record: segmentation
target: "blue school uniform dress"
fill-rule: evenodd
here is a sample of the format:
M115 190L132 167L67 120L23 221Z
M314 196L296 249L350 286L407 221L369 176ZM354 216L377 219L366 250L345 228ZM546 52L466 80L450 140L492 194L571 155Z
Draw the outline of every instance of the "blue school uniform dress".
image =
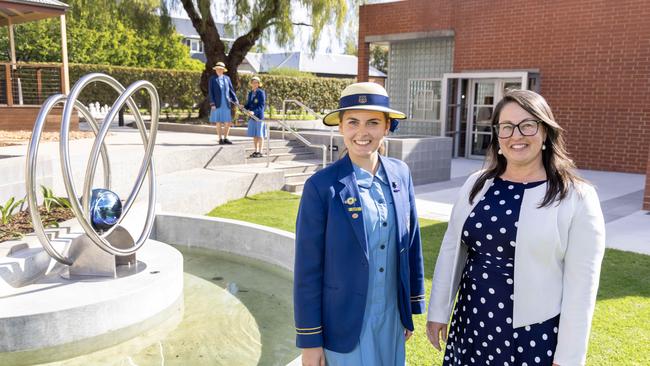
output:
M363 322L358 345L350 353L341 353L325 350L327 364L331 366L360 365L403 365L405 361L404 328L401 323L397 303L397 239L394 204L391 194L388 180L381 164L375 176L353 164L354 172L359 190L364 226L368 243L369 263L369 281Z
M266 125L263 120L264 118L264 112L266 96L264 90L258 88L255 92L251 91L248 94L247 101L245 105L246 109L253 112L256 118L260 120L260 123L249 117L247 135L250 137L264 137L266 132Z
M211 110L209 122L213 123L222 122L231 122L231 112L230 103L228 100L238 103L236 95L230 79L227 75L214 75L209 79L208 96L210 104L216 108Z
M414 330L411 315L424 312L423 268L419 227L411 178L406 164L398 160L380 156L380 166L375 176L357 167L346 156L330 166L318 172L306 182L296 224L296 250L294 272L294 312L297 334L297 346L301 348L324 347L327 365L403 365L405 361L404 340L404 329Z
M492 185L470 214L463 227L462 243L468 247L468 256L461 279L458 297L452 317L443 365L506 365L551 366L556 345L559 321L559 315L542 322L514 329L512 325L514 290L514 262L516 246L517 226L522 201L527 189L532 188L545 182L526 183L517 183L495 178Z

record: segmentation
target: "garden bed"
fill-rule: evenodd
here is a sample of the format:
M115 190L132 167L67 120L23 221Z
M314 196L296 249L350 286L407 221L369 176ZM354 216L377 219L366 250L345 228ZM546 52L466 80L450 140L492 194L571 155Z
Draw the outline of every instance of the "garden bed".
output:
M6 224L0 224L0 242L11 240L19 239L23 236L34 231L29 211L25 210L16 213L11 216ZM60 207L52 207L48 212L42 205L39 210L44 227L54 227L58 226L58 223L68 220L75 216L70 208Z

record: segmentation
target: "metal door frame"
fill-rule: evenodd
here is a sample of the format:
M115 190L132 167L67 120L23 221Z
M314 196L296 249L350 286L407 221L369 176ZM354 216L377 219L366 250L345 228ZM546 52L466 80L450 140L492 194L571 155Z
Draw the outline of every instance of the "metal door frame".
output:
M507 72L477 72L455 73L444 73L441 84L441 108L440 115L441 129L440 135L445 137L447 128L447 115L448 107L450 103L448 86L450 80L457 79L457 80L468 79L468 85L469 89L473 89L473 81L476 79L494 79L501 82L500 86L504 80L510 81L521 80L522 89L528 89L528 85L529 71L511 71ZM467 152L471 152L471 130L470 121L473 121L473 110L468 110L467 116L468 120L466 138L466 157L471 157L479 159L484 159L483 155L473 156ZM459 133L454 135L456 149L453 153L455 158L458 156ZM456 113L453 124L460 127L460 113ZM499 95L495 94L495 102L502 91L498 90ZM469 102L465 104L469 108L470 104ZM473 97L473 94L466 95ZM495 88L498 86L495 83ZM531 73L536 74L536 72Z

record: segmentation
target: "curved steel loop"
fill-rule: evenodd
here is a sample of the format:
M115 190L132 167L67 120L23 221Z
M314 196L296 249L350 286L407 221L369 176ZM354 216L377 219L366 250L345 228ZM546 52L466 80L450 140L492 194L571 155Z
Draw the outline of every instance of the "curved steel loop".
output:
M54 248L45 231L38 208L38 203L35 188L35 174L38 156L38 149L43 128L49 113L57 104L66 102L67 96L63 94L56 94L48 98L43 104L35 122L34 129L28 147L26 159L26 188L28 205L34 230L45 251L54 259L62 264L71 265L72 261L61 254ZM88 122L96 136L98 132L98 126L86 107L80 102L76 101L75 106ZM101 155L103 163L104 177L104 184L110 188L110 164L104 143L102 144Z
M72 209L85 232L92 241L107 253L115 255L128 255L133 253L141 247L148 237L153 226L153 214L155 203L155 178L151 161L157 128L159 108L159 99L154 87L150 83L143 81L134 83L127 90L115 79L107 75L95 73L84 76L77 82L71 91L68 100L76 100L85 86L91 82L100 81L112 87L121 94L105 119L96 138L89 161L84 184L84 208L77 197L75 186L71 179L72 175L69 158L69 147L68 143L69 125L72 106L66 102L62 118L60 151L64 184L70 198ZM149 202L146 222L140 237L134 246L128 249L116 248L106 241L105 237L111 233L112 229L106 232L101 236L95 232L89 220L89 200L90 190L94 176L99 147L104 141L112 120L125 103L135 112L136 122L140 130L141 136L146 147L145 156L136 184L127 201L126 210L130 208L141 187L144 177L148 172L149 178ZM145 125L135 103L131 96L141 88L147 89L151 98L152 122L151 129L151 139L147 139ZM118 223L124 218L127 210L123 211Z
M152 158L157 131L159 106L157 93L155 87L147 81L139 81L129 85L115 102L107 115L97 138L93 146L86 170L84 189L84 196L90 195L96 169L96 164L99 152L100 142L105 138L108 131L110 121L112 121L125 103L132 102L132 95L144 88L149 94L151 102L152 120L149 140L146 134L146 127L140 115L135 116L145 148L145 154L134 186L122 209L122 214L115 225L97 238L103 238L109 235L128 213L138 195L144 181L145 176L148 175L149 187L149 204L145 224L142 232L134 246L128 249L115 248L107 242L109 248L120 254L108 252L115 255L125 255L133 253L141 247L149 236L153 226L155 202L155 177L153 169ZM131 110L138 110L135 108L130 106Z

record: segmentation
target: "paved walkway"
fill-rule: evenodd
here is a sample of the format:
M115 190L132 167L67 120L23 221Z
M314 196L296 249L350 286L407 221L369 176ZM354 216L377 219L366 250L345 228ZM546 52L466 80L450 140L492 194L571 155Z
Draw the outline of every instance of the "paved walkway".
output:
M579 170L580 175L595 185L598 192L605 219L607 237L606 242L608 247L650 255L650 212L641 210L645 180L645 175L585 170ZM452 163L451 180L444 182L415 186L418 214L422 217L443 221L448 221L453 204L457 197L459 189L470 174L480 169L483 161L464 159L454 159Z

